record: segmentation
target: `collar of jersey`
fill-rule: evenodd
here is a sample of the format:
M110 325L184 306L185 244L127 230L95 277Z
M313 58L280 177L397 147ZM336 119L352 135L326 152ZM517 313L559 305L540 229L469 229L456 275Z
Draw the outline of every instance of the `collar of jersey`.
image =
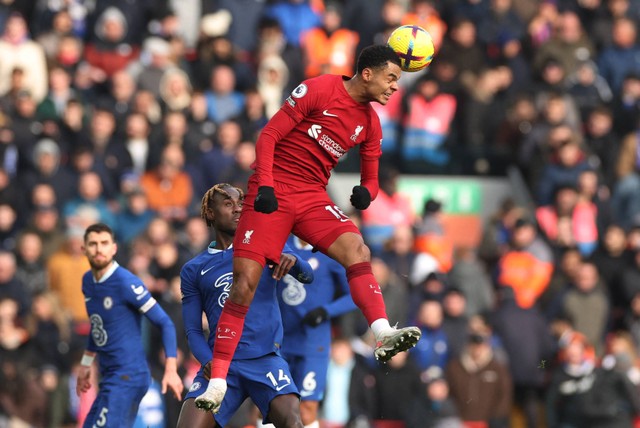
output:
M212 241L209 245L207 249L209 254L217 254L217 253L231 249L232 249L233 245L232 243L226 250L217 249L215 248L216 242L217 241Z
M110 269L102 276L100 280L96 281L95 276L94 278L94 282L98 283L102 283L106 281L115 271L119 266L119 264L114 260Z

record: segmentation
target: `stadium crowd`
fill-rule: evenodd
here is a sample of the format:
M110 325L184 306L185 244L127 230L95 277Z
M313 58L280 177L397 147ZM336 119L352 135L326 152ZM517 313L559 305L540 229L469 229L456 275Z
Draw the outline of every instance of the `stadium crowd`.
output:
M84 228L98 221L111 225L119 243L118 261L142 279L178 328L180 372L187 382L199 368L183 335L179 273L183 264L207 247L212 237L200 214L200 197L212 184L225 182L245 189L255 154L256 135L300 81L324 73L352 75L357 52L369 44L385 42L391 30L403 24L419 24L433 36L437 53L428 71L403 75L401 89L387 106L375 105L384 130L380 194L367 211L348 213L360 223L374 253L372 263L392 322L418 324L424 333L415 349L398 355L387 365L375 364L365 322L352 312L334 320L335 333L321 420L325 427L370 426L395 428L458 427L627 427L640 426L640 48L640 3L634 0L120 0L4 0L0 10L0 427L75 427L91 405L92 394L77 398L71 386L90 330L80 285L89 265L81 250ZM478 247L454 248L442 228L442 201L428 199L421 213L413 210L410 196L397 190L399 174L503 175L513 165L521 171L535 204L524 207L507 198L484 226ZM162 377L161 339L148 327L145 344L156 381ZM155 421L143 426L175 426L181 403L166 395ZM358 172L357 156L346 156L337 171Z

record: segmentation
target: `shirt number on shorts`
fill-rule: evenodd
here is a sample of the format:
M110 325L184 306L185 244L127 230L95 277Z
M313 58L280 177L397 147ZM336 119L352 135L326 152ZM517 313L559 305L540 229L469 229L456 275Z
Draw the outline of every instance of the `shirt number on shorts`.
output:
M286 375L282 369L278 369L278 376L277 380L272 372L267 372L266 376L271 382L277 391L279 391L291 384L290 378ZM282 382L282 385L278 385Z
M310 371L304 378L302 384L302 389L306 391L313 391L316 389L317 385L315 378L316 373L314 371Z
M343 211L336 205L330 206L332 205L326 205L324 209L328 211L332 214L339 220L342 222L345 222L349 220L349 217L343 213Z
M108 408L104 407L100 410L100 413L98 419L94 425L93 426L94 428L98 427L102 427L106 425L107 421L107 418Z

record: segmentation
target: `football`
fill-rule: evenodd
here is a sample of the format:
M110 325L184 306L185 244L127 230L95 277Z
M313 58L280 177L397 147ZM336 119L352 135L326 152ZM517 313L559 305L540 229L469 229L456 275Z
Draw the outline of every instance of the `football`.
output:
M434 53L434 44L431 36L427 31L420 27L415 25L405 25L395 29L389 37L387 45L393 49L400 58L401 62L401 70L409 72L416 72L424 69L431 63Z

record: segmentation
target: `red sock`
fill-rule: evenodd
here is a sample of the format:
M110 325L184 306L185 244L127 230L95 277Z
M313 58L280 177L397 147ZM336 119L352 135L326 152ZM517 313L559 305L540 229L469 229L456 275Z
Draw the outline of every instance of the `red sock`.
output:
M217 324L216 335L213 351L213 357L211 371L211 378L219 378L226 379L229 367L234 354L242 334L245 317L249 307L237 304L227 299Z
M350 266L346 271L352 298L354 302L362 312L370 325L376 320L383 318L387 319L385 304L383 300L380 288L372 273L371 262L362 262Z

